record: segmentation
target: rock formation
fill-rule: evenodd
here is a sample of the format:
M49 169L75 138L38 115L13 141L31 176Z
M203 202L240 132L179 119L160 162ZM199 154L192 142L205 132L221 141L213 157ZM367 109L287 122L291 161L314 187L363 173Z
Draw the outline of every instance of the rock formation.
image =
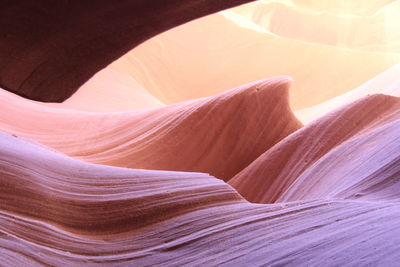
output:
M142 42L161 32L191 20L217 11L245 3L251 0L171 0L167 1L153 0L125 0L116 2L105 0L99 0L94 4L92 0L5 0L0 5L1 20L0 25L0 87L25 97L36 100L50 102L61 102L68 98L85 82L97 72Z
M237 189L239 193L251 202L262 203L272 203L281 199L290 186L301 177L331 153L335 154L337 158L331 163L345 159L347 164L353 168L357 168L368 161L361 160L357 157L350 157L333 153L341 147L346 147L350 140L359 138L369 132L400 119L400 98L383 95L371 95L363 98L329 113L292 134L267 151L230 181L231 185ZM325 178L324 173L314 173L312 180L317 181ZM338 171L332 179L336 182L340 175L346 176L348 180L352 180L347 174ZM308 186L304 186L301 190L307 190ZM391 131L397 131L393 127ZM317 166L316 169L322 170Z
M10 135L0 134L0 181L2 196L0 204L0 237L2 265L97 265L101 264L146 266L219 265L245 265L250 263L260 265L347 265L370 264L393 266L398 262L399 236L398 190L393 178L364 194L374 196L380 190L380 196L375 200L332 199L290 202L284 204L262 205L251 204L245 201L228 185L206 174L137 170L98 165L81 162Z
M222 91L256 80L284 74L293 78L290 97L290 103L293 110L303 109L320 103L347 92L357 87L400 62L399 53L389 53L385 50L371 51L325 44L290 38L276 34L258 25L237 11L227 10L186 24L159 35L140 45L113 64L124 66L134 78L152 94L165 103L169 104L200 97L213 95ZM315 23L304 23L307 29L312 28ZM372 35L376 35L376 31L370 31ZM329 24L333 27L338 25L334 23ZM297 21L296 25L304 25ZM386 34L383 28L381 34ZM398 34L398 27L394 29Z
M288 100L288 90L290 78L283 76L256 82L233 89L212 97L189 101L156 109L141 110L113 113L88 113L49 107L23 99L4 91L0 96L4 104L0 108L0 129L5 132L32 139L76 158L95 163L133 168L206 172L227 181L244 168L265 151L301 126L300 122L295 118L289 107Z
M251 0L172 0L168 1L120 0L5 0L0 3L0 161L0 266L397 266L400 260L400 67L399 2L390 0L323 1L315 0L263 0L210 14ZM180 26L174 27L207 14L211 15Z

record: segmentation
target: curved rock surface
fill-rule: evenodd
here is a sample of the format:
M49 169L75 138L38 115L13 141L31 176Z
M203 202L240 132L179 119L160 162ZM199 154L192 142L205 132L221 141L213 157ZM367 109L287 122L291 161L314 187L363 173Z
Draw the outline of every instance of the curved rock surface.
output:
M400 97L400 64L397 64L358 87L346 93L333 98L314 106L305 109L297 110L295 113L298 118L304 123L306 124L315 119L319 117L323 114L327 113L347 103L349 103L365 96L373 94L382 94Z
M289 0L297 5L313 10L349 15L370 16L377 12L381 9L394 2L397 2L394 0L376 0L366 1L362 0L346 1L341 1L319 0Z
M283 37L270 32L231 9L186 24L161 34L137 47L115 63L123 65L135 79L153 95L165 103L169 104L194 98L208 96L256 80L284 74L294 78L290 98L290 103L293 110L301 109L312 106L349 91L359 86L394 65L400 63L400 55L395 53L365 51L309 42Z
M215 96L181 103L161 108L118 113L89 113L52 108L28 101L5 92L1 96L4 103L1 107L0 129L6 132L38 141L66 154L82 160L109 165L136 168L187 171L199 171L209 173L221 179L228 180L276 143L300 127L301 123L295 118L289 107L288 100L288 89L291 78L283 76L259 81L233 89Z
M279 202L306 199L327 199L331 198L340 199L359 199L368 201L397 200L400 183L400 122L399 115L397 115L397 120L385 124L346 142L337 147L328 153L302 173L288 189L278 200ZM400 113L399 106L396 113Z
M83 84L97 72L142 42L161 32L196 18L251 1L249 0L172 0L167 1L153 0L125 0L119 1L97 0L95 4L90 0L71 1L67 0L5 0L0 3L1 20L0 25L0 87L25 97L36 100L50 102L61 102L68 98Z
M383 95L371 95L363 98L329 113L292 134L267 151L251 164L228 182L243 196L249 201L259 203L272 203L281 199L290 186L311 169L320 163L327 154L332 153L348 141L384 125L400 119L400 98ZM355 169L364 163L359 157L347 158L342 155L336 154L337 160L333 160L332 163L343 159L342 166L348 166ZM325 175L316 171L313 175L312 181L324 180ZM336 181L339 176L346 175L338 170L332 181ZM299 190L307 191L310 186L306 185ZM395 135L396 129L391 129ZM315 170L322 170L318 166ZM379 161L379 155L375 158ZM351 176L346 178L351 180Z
M136 170L97 165L80 162L12 136L0 134L0 181L2 192L0 206L0 240L2 263L8 265L94 265L105 264L118 265L125 264L145 266L209 265L241 265L250 263L260 265L302 265L306 262L307 266L364 264L394 266L398 261L400 215L398 211L398 190L392 192L390 201L381 196L380 201L346 200L326 200L267 205L251 204L245 201L231 188L221 181L204 174Z
M134 0L106 1L72 0L6 0L0 2L0 85L23 96L49 101L62 101L88 80L73 96L62 103L43 103L29 100L0 88L0 266L398 266L400 259L400 127L399 68L398 37L398 1L385 0L353 1L299 0L263 1L218 13L171 30L144 43L90 78L95 73L136 45L160 32L191 19L250 0L192 0L188 1ZM268 76L290 74L295 78L293 93L289 102L288 90L291 80L287 75L264 80ZM219 92L256 79L263 79L223 92ZM294 114L306 122L314 120L304 127ZM356 88L359 84L375 76L372 80ZM170 104L181 99L190 99L185 102Z
M72 96L62 103L45 103L49 106L66 109L71 109L83 111L102 112L113 112L128 111L136 109L152 108L165 106L162 102L152 95L144 88L137 83L132 76L114 66L109 66L98 73L76 91Z
M338 13L327 12L327 10L316 10L305 7L299 1L297 6L290 2L278 1L259 1L246 5L234 9L256 24L270 32L280 36L311 43L322 44L360 50L390 53L400 53L400 37L398 29L400 23L398 19L398 14L400 10L400 3L397 1L387 1L386 5L379 7L370 15L363 15L347 14L342 12ZM357 11L354 7L353 11Z

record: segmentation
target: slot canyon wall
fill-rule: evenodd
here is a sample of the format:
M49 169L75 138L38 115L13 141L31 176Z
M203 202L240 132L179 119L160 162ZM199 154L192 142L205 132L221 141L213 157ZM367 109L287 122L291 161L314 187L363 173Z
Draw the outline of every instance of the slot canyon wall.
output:
M192 0L188 1L130 0L113 1L65 0L5 0L0 3L0 266L397 266L400 259L400 36L400 2L388 0L324 1L317 0L225 1Z

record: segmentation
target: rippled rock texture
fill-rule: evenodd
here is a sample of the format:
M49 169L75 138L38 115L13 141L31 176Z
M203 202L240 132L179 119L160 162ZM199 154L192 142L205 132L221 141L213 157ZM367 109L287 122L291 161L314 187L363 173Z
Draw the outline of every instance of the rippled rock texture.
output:
M84 1L16 0L0 2L0 123L0 266L13 266L397 266L400 259L400 67L398 1L379 0L361 1L326 1L306 0L257 1L208 16L162 33L166 30L195 18L250 1Z

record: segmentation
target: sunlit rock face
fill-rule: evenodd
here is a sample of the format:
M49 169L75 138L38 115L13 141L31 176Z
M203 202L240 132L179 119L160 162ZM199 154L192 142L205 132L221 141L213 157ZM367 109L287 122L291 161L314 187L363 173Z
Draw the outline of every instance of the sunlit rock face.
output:
M296 111L296 115L302 122L307 123L317 118L322 114L355 100L368 95L375 94L383 94L387 95L400 97L400 65L395 65L372 79L366 82L360 86L350 91L321 103L314 106Z
M364 15L361 2L357 4L353 1L347 1L341 5L324 8L312 4L301 7L288 2L260 1L246 7L245 14L239 7L237 11L244 15L255 24L259 25L270 32L280 36L312 43L323 44L340 47L360 50L381 52L396 53L400 52L400 43L398 42L400 35L397 29L400 25L398 21L398 13L400 10L400 3L397 1L387 1L380 6L373 7ZM294 2L301 6L306 3ZM330 1L335 4L336 1ZM254 7L249 10L252 5ZM323 1L314 4L322 3Z
M11 266L398 266L400 258L400 62L398 24L399 1L328 1L306 0L258 1L198 19L158 35L113 62L119 56L147 38L190 19L248 1L116 1L61 1L57 4L42 0L0 2L0 85L5 86L0 91L0 265ZM52 31L48 38L36 39L50 27ZM23 38L18 36L31 26L35 29ZM44 103L29 99L56 101L63 103ZM58 24L42 24L49 19L56 19ZM74 35L70 42L58 42ZM81 46L79 40L93 40ZM54 51L61 53L53 61ZM49 17L41 15L57 11ZM69 20L69 27L60 27Z
M291 76L294 80L291 90L290 101L293 109L306 108L351 90L374 77L400 61L399 53L399 20L397 15L400 10L399 2L376 3L367 8L372 14L348 14L339 12L343 7L343 12L351 12L353 6L328 4L324 10L321 2L310 3L310 8L288 1L256 1L256 2L193 21L157 36L133 50L114 64L124 64L135 79L165 103L173 103L197 97L210 95L257 79L284 74ZM359 10L360 3L354 5L354 11ZM333 13L330 9L338 11Z
M338 14L349 15L370 16L384 7L389 4L396 2L395 0L367 0L369 1L359 0L350 1L342 0L335 1L325 0L288 0L291 2L301 7L307 8L313 10L325 12L337 13Z
M71 109L83 111L106 112L127 111L136 109L140 109L160 107L165 105L161 101L149 93L149 91L144 88L127 72L113 65L102 70L93 77L82 86L79 89L76 93L61 104L59 103L49 103L48 106L54 107Z
M97 0L95 6L92 0L73 1L67 0L13 0L0 3L1 13L0 27L1 31L0 54L0 87L4 89L34 100L49 102L62 102L73 94L79 87L96 73L121 56L139 44L159 33L193 19L221 10L251 1L252 0L172 0L166 1L150 0L126 0L115 2L111 2L107 0Z

